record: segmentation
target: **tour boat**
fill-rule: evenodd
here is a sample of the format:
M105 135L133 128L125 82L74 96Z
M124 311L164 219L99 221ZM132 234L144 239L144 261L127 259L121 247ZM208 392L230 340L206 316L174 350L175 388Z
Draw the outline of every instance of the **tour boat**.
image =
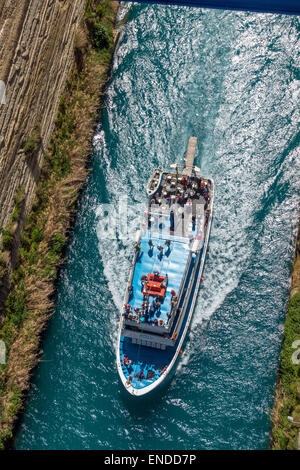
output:
M184 343L191 321L202 277L209 239L213 209L214 183L212 178L201 177L199 168L194 166L197 138L190 137L183 165L173 163L169 170L155 169L147 187L148 205L142 224L136 235L133 259L121 314L117 351L117 366L120 378L127 392L135 397L144 396L158 388L172 376L184 347Z

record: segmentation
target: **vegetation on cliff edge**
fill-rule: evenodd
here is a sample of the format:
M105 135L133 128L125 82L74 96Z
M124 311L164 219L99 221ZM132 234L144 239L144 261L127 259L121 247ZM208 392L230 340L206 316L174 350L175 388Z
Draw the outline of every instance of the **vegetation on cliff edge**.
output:
M294 341L300 340L300 289L295 294L291 296L287 313L284 331L284 338L282 348L280 361L279 378L276 394L276 400L273 415L273 424L271 444L274 450L295 449L298 447L297 439L299 439L298 435L300 428L296 423L300 423L300 364L296 363L300 356L299 349L299 344L295 349L293 346ZM295 270L298 269L298 262L300 254L299 245L299 239L297 242L296 256L294 266L294 277L297 278ZM294 422L289 421L288 416L293 418ZM295 283L296 282L292 282L292 290Z
M45 327L53 306L53 294L59 265L63 262L62 252L66 242L79 191L87 175L86 161L90 151L91 141L101 94L107 75L113 50L113 27L118 5L107 0L88 0L84 19L75 39L74 49L75 65L67 82L64 94L61 98L51 142L47 151L36 193L36 198L22 234L18 265L12 275L11 289L7 298L5 316L0 333L0 339L5 342L7 353L6 365L0 363L0 448L4 448L11 436L16 419L21 409L25 392L29 387L31 371L38 361L40 335ZM24 147L25 155L30 158L40 140L35 126ZM11 227L7 227L3 232L5 249L11 249ZM1 270L5 269L5 264L1 263ZM9 225L13 224L14 214Z

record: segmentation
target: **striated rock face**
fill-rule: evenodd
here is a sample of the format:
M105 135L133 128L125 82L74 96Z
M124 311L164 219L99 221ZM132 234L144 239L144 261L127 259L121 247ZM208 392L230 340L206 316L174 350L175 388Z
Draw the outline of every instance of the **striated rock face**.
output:
M35 186L39 177L44 151L48 145L61 94L74 59L73 47L74 35L84 12L85 0L0 0L0 80L6 84L6 104L0 104L0 230L8 224L14 205L14 196L21 186L26 193L23 208L23 221L30 209L35 193ZM35 149L28 157L23 148L31 135L35 135Z
M84 14L86 0L0 0L0 325L3 318L5 301L9 291L12 271L17 263L21 232L33 202L43 160L44 152L48 145L53 128L60 97L74 60L74 40L76 31ZM11 216L14 209L16 195L22 193L22 201L17 221L12 225ZM12 238L12 244L9 250L5 250L1 229L9 227ZM3 95L3 84L5 84L5 95Z

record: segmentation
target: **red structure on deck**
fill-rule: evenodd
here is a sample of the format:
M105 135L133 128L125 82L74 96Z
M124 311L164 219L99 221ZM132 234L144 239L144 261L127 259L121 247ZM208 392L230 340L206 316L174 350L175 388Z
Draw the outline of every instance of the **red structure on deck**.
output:
M150 273L148 273L147 276L147 280L144 285L143 289L143 293L146 294L154 296L159 296L160 298L164 298L166 292L166 288L165 284L162 285L163 281L165 280L165 276L158 275Z

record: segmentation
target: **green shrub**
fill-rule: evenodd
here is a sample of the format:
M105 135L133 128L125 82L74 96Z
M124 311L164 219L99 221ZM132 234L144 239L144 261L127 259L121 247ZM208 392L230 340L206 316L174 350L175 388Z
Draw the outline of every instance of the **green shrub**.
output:
M97 6L96 13L97 17L100 19L102 19L104 15L105 11L105 7L101 3Z
M18 190L14 198L14 208L11 217L11 222L14 222L18 220L20 216L21 206L21 205L24 200L25 196L25 192L24 188L22 188Z
M281 396L281 405L279 410L280 416L279 420L273 428L272 434L274 449L293 449L295 445L296 433L297 428L288 421L287 417L292 414L295 418L298 416L300 403L299 398L298 388L300 373L300 366L292 363L292 355L296 349L291 348L294 341L300 339L300 290L290 300L284 330L284 339L281 353L280 370L280 384L279 389Z
M0 288L3 284L3 280L5 276L8 272L8 267L4 259L2 257L0 252Z
M65 98L64 95L62 95L59 102L59 112L62 112L60 113L65 114L66 110Z
M32 137L34 136L29 136L26 141L24 145L24 151L26 155L30 155L31 154L35 151L36 147L36 143L34 138Z
M6 318L4 323L9 322L15 326L20 326L24 318L27 314L26 302L27 296L27 292L23 280L20 280L13 290L9 294L6 301L6 308L7 313ZM5 323L4 327L5 329Z
M37 228L37 227L32 230L31 239L33 243L39 244L41 241L43 237L44 230L41 228Z
M30 135L28 136L26 141L25 141L23 149L26 156L26 157L30 157L34 155L37 150L39 149L41 142L40 127L36 126Z
M7 411L9 416L15 416L18 412L22 404L22 400L21 398L22 394L20 389L17 385L13 385L11 390L11 394L9 398L9 406Z
M106 27L99 23L95 23L93 29L93 34L92 43L95 49L105 49L109 47L110 43L110 36L106 28Z
M54 235L51 242L51 252L54 254L60 254L67 241L66 237L58 233Z
M12 438L12 432L10 429L0 434L0 450L4 450L7 442L8 441Z
M5 251L6 250L10 250L12 246L13 240L13 236L11 233L9 228L3 228L2 231L2 245Z

